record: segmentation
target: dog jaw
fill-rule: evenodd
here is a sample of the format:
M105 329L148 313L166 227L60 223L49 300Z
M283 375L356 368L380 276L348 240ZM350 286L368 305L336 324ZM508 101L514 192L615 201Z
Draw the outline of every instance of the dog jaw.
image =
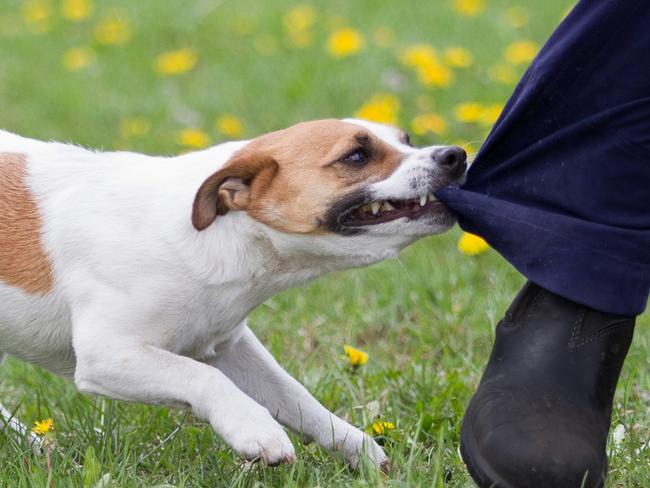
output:
M194 220L196 229L202 230L220 215L232 210L243 210L248 216L268 230L285 235L276 240L283 245L280 250L287 253L297 248L324 258L350 256L356 267L391 256L421 237L445 231L455 223L454 216L433 196L436 189L456 181L447 170L433 160L432 153L445 147L433 146L419 149L411 146L405 133L391 127L355 119L342 120L322 120L303 123L253 139L232 156L230 160L204 183L196 198ZM238 199L247 204L236 207L228 202L237 201L237 192L223 190L234 178L245 197ZM201 227L196 225L196 208L216 209Z

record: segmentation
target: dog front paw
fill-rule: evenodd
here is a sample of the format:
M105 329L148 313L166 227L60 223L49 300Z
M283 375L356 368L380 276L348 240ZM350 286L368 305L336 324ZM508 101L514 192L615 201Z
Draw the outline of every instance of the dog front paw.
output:
M249 461L260 461L269 466L276 466L282 463L293 463L295 459L295 449L286 432L269 413L266 409L262 409L263 413L255 415L249 415L232 424L232 428L220 432L224 440L241 456Z
M370 464L381 471L386 472L388 468L389 460L382 448L378 445L372 437L356 429L356 432L350 434L339 447L344 453L347 461L351 469L356 469L362 461Z

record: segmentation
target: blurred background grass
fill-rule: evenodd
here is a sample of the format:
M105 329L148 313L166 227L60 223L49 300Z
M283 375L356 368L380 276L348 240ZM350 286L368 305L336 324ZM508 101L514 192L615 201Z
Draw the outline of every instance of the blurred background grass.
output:
M30 137L68 141L105 150L122 149L170 155L235 138L250 137L306 119L357 115L399 125L411 131L415 143L456 143L475 153L530 60L571 6L571 1L459 0L381 2L366 0L296 2L292 0L257 1L81 0L0 0L0 127ZM352 475L315 446L299 447L299 462L292 467L243 469L209 428L184 413L80 396L70 383L11 359L2 367L1 400L28 422L54 417L57 447L50 471L43 456L29 454L26 445L0 432L0 486L44 486L51 477L58 486L94 486L102 476L111 478L111 486L356 486L472 486L456 454L460 420L489 353L494 327L523 279L492 250L472 257L457 250L458 229L445 235L423 241L403 253L400 259L367 269L339 273L275 297L253 313L251 325L280 361L326 405L355 424L368 429L378 417L395 425L386 437L387 450L394 462L390 477L383 479L369 472ZM648 443L650 427L647 404L650 399L648 318L645 314L624 371L614 415L618 436L612 443L611 486L650 486ZM370 353L367 364L352 370L343 353L343 344L351 344Z

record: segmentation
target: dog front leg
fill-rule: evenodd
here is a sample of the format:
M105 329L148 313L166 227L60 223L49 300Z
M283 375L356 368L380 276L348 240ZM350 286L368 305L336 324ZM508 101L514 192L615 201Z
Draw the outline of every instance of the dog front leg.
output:
M81 391L103 395L123 400L155 404L190 406L196 415L209 421L216 432L238 453L249 460L260 459L269 465L293 461L295 455L293 446L286 433L266 409L237 388L222 372L205 364L135 340L133 336L105 332L117 330L95 323L90 327L75 326L73 342L77 361L75 373L75 383Z
M268 409L281 423L297 433L305 435L327 449L342 451L351 466L355 468L363 454L378 467L386 468L387 458L380 446L370 437L330 412L322 405L296 380L287 373L264 347L249 328L245 327L242 335L237 339L225 344L212 364L228 376L239 388Z
M41 442L41 438L29 430L27 426L26 426L15 417L13 413L6 408L0 403L0 420L2 421L0 424L0 429L6 427L23 437L27 436L31 448L36 452L40 452ZM4 353L0 352L0 366L4 360L5 356Z

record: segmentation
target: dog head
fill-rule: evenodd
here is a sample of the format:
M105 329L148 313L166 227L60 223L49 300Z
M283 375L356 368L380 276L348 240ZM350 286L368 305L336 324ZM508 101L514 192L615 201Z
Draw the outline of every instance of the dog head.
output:
M320 120L302 123L255 138L233 155L229 161L202 184L195 197L191 222L198 231L204 230L222 215L235 211L244 211L251 218L278 232L292 236L308 236L312 238L345 238L363 245L370 239L378 246L386 245L401 248L421 237L445 231L455 223L454 215L433 195L438 188L461 182L466 170L466 155L463 149L453 146L414 147L405 132L389 126L353 119L340 120Z

